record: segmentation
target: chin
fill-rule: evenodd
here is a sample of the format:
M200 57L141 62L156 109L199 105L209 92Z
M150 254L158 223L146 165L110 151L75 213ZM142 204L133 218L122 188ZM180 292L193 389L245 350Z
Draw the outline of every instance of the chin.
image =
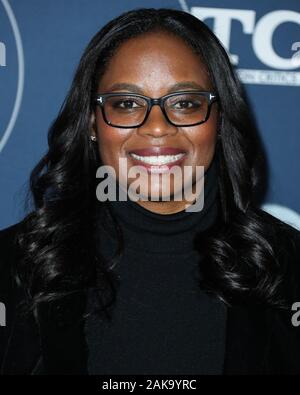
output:
M147 184L142 184L138 190L134 188L129 186L129 192L131 188L132 188L132 193L138 196L138 198L144 201L169 201L174 200L174 195L178 196L176 200L182 201L183 199L182 192L182 188L176 189L172 184L170 185L167 183L163 185L162 183L154 183L152 186L150 182Z

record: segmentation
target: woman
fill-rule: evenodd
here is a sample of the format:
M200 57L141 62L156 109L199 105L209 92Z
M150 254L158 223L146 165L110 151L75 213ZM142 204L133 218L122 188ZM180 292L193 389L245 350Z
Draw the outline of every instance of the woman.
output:
M1 342L1 372L7 374L237 374L300 373L300 329L292 325L292 304L300 300L299 285L299 232L261 210L256 199L261 174L259 145L240 84L233 71L226 52L212 32L196 18L185 12L167 9L138 9L124 13L104 26L91 41L83 55L64 105L49 132L49 150L32 172L30 182L35 208L23 221L1 232L1 301L6 304L7 322ZM139 199L130 199L136 178L131 171L140 168ZM181 173L179 180L162 178L178 165L177 170L192 169L191 173ZM103 199L104 195L113 184L114 178L117 185L117 199ZM115 174L104 189L103 169L111 169ZM204 208L190 210L203 196ZM175 200L187 186L192 194ZM118 199L125 190L127 199Z

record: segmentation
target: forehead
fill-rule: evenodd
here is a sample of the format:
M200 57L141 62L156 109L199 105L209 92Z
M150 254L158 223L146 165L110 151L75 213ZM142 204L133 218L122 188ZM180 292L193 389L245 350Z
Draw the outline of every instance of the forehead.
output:
M207 89L211 89L211 83L209 75L206 68L199 55L195 54L192 49L181 38L169 33L161 32L151 32L138 37L129 39L120 45L107 64L106 69L99 83L98 88L102 91L109 89L110 86L117 83L132 83L141 86L144 92L161 93L170 86L182 81L193 81Z

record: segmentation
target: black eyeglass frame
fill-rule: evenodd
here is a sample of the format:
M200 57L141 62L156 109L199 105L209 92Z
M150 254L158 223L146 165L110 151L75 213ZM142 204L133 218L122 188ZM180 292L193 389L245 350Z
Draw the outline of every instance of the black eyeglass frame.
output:
M102 94L99 93L95 95L94 99L95 103L99 105L102 111L103 118L106 123L110 126L120 128L136 128L142 126L146 121L153 106L154 105L159 105L164 115L168 122L174 126L181 127L194 126L199 125L206 122L210 115L211 110L211 106L214 102L218 100L218 96L214 92L208 91L196 91L189 90L185 91L174 92L166 95L159 98L153 98L143 95L135 93L119 92L106 93ZM208 101L208 105L207 112L205 119L196 123L190 124L179 125L171 121L168 116L164 106L165 101L170 97L176 96L182 94L200 94L206 97ZM104 109L104 105L105 101L108 97L117 96L124 96L137 97L145 99L147 103L147 109L144 120L138 124L133 126L122 126L114 124L108 121Z

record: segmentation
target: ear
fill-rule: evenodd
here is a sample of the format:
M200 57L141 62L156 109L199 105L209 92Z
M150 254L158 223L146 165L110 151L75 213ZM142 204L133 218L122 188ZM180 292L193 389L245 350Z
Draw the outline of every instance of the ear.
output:
M93 111L90 118L90 134L91 136L95 136L96 138L97 134L96 125L95 119L95 115Z

